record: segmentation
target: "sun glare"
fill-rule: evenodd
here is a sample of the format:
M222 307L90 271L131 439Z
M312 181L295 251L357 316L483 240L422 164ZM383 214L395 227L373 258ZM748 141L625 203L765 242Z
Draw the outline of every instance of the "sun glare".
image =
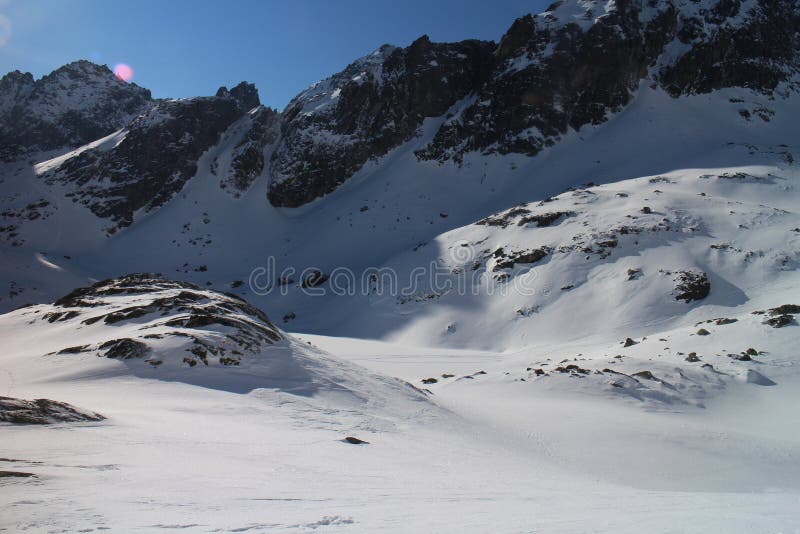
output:
M128 65L124 63L118 63L114 68L114 73L117 78L125 82L130 82L134 76L134 72L132 68Z

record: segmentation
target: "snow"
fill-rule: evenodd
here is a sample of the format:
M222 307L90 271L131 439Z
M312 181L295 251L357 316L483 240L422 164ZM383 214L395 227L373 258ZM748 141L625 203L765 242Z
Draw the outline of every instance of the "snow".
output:
M72 158L88 150L97 150L104 152L111 150L120 144L125 138L128 132L128 129L121 129L102 138L59 156L37 164L32 167L36 175L41 175L57 169L67 161Z
M266 202L267 171L238 199L219 188L251 117L238 121L198 163L198 174L169 202L108 239L99 220L38 177L89 147L108 149L125 137L123 130L67 154L52 153L0 167L4 209L17 213L42 197L51 203L46 219L4 214L0 226L19 225L20 247L0 233L4 312L30 302L47 302L89 282L130 272L159 272L215 290L233 292L250 300L290 334L238 368L186 369L179 364L187 346L173 337L151 344L162 365L99 358L99 343L167 331L154 314L118 325L41 320L54 306L43 303L0 315L0 394L26 399L49 398L103 414L104 423L3 427L2 470L34 471L38 479L2 479L0 529L39 531L99 530L437 532L791 532L797 529L800 494L797 323L773 329L765 311L783 304L800 304L800 223L796 136L797 98L769 97L738 88L675 99L643 82L630 105L603 124L572 132L536 157L469 154L461 165L417 161L413 152L428 145L438 127L476 100L474 94L453 106L444 117L426 119L417 137L367 165L335 192L299 209L275 209ZM460 273L478 273L463 287L438 288L426 282L406 294L307 295L298 285L303 268L394 271L406 281L416 267L431 265L456 284ZM280 268L295 267L295 283L262 296L242 284L272 257ZM304 92L294 104L312 117L335 103L342 80L328 79ZM555 21L588 24L615 7L612 2L578 2L554 11ZM676 277L685 270L707 272L712 290L702 301L676 300ZM495 250L526 251L542 247L548 254L539 262L499 269ZM368 74L392 50L383 48L346 71L348 81ZM546 227L521 218L566 211ZM509 218L507 227L476 223L494 214ZM82 343L92 347L86 354L50 354ZM774 110L769 121L740 110ZM223 342L225 329L196 333ZM349 435L370 442L357 446L341 441ZM309 139L341 142L314 130ZM503 284L492 280L503 270L510 278ZM111 307L134 304L122 296ZM508 214L522 204L529 214Z
M525 531L594 532L771 532L790 531L796 523L800 458L794 397L798 368L787 367L777 388L743 384L705 409L645 410L593 390L574 387L575 377L548 384L513 381L497 371L522 358L497 354L494 361L479 362L489 371L475 379L433 387L432 403L426 410L399 416L382 407L342 403L341 399L306 397L259 389L243 394L163 380L107 372L119 364L93 356L66 356L62 362L38 355L64 340L32 333L12 341L3 363L9 379L0 385L4 394L32 398L45 395L104 413L107 422L50 427L4 427L4 456L23 461L3 464L3 468L36 472L38 479L3 483L10 491L0 493L4 513L0 525L13 530L76 530L81 529L214 531L387 531L431 530L445 532ZM318 337L308 338L374 369L397 370L395 362L415 362L406 375L426 376L444 369L476 369L481 354L451 350L448 355L418 347ZM15 328L23 310L2 318L0 328ZM346 434L370 441L361 447L340 442ZM726 344L751 334L750 330L725 339ZM735 325L725 325L713 334L719 335ZM787 331L781 343L792 342Z

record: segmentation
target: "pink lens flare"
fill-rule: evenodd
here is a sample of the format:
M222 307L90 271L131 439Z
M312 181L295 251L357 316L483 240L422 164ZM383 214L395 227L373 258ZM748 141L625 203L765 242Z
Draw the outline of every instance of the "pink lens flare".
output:
M132 68L128 65L123 63L119 63L114 68L114 73L117 78L125 82L130 82L134 76L134 72Z

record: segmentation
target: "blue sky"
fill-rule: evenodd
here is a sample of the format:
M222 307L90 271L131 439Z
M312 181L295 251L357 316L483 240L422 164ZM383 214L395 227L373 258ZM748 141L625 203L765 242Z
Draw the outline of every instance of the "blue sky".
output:
M135 82L152 90L155 97L180 97L213 94L220 85L234 85L243 79L257 84L263 103L281 108L304 87L345 67L348 63L386 43L405 46L424 33L436 42L476 38L498 40L516 17L543 10L550 1L524 0L292 0L279 1L267 0L196 1L172 0L0 0L0 74L15 69L32 72L37 78L70 61L83 58L106 64L127 63L135 70Z

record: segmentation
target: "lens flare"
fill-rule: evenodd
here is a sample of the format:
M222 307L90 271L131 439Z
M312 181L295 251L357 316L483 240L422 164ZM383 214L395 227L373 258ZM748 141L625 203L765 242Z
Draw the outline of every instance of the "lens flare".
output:
M123 63L119 63L114 68L114 73L117 78L125 82L130 82L134 76L134 72L132 68L128 65Z

